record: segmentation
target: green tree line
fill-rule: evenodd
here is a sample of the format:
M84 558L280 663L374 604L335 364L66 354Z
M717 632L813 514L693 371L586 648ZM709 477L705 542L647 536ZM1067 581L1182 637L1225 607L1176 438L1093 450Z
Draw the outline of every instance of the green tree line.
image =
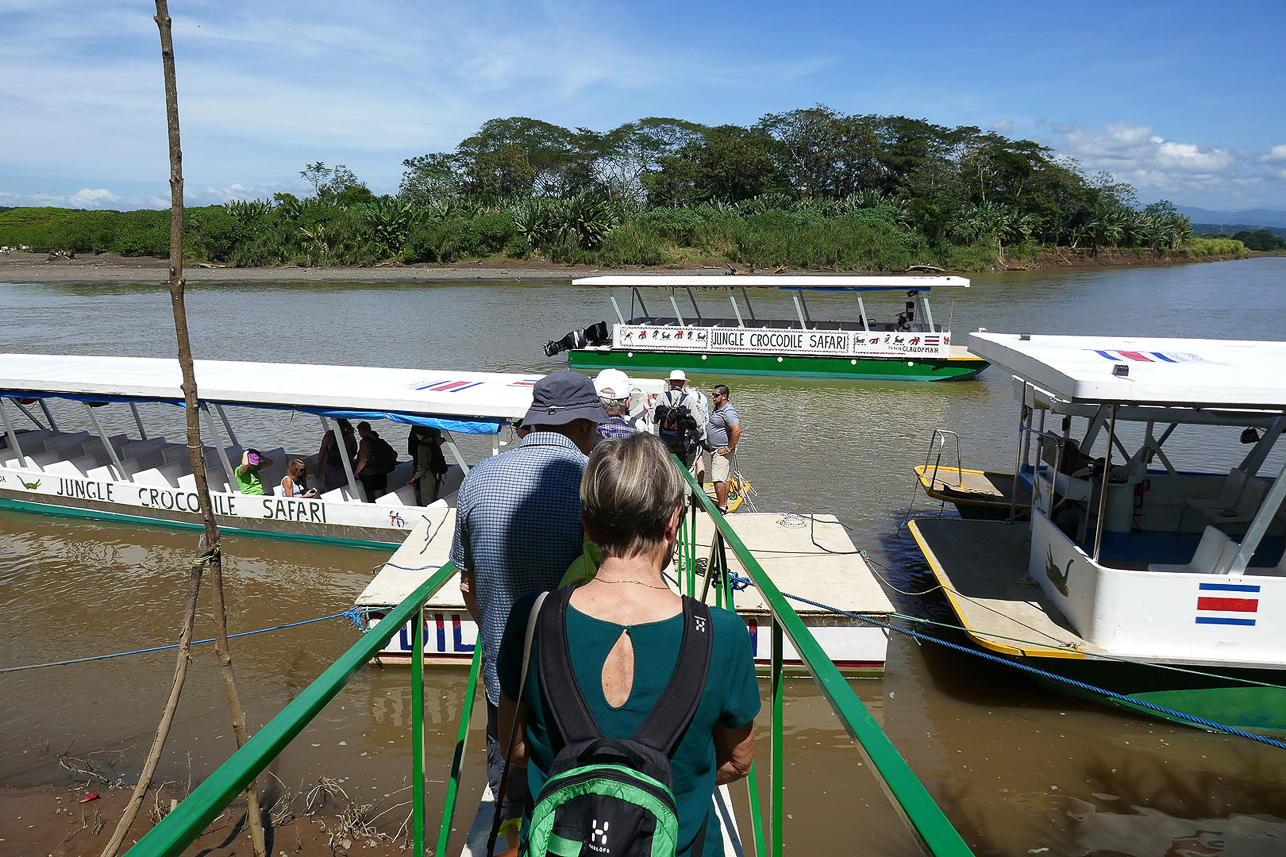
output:
M1213 251L1193 238L1190 221L1166 201L1140 208L1132 188L1103 174L1090 177L1043 145L965 126L950 128L900 116L845 115L821 105L764 116L752 126L708 126L672 118L644 118L605 132L565 128L525 116L490 120L451 150L407 158L398 194L377 196L348 168L312 162L299 174L312 185L313 196L278 194L272 199L189 209L186 251L193 259L237 265L365 265L383 261L444 262L502 256L599 265L731 263L768 267L899 271L919 264L977 271L1036 254L1043 247L1128 249L1160 253ZM0 214L0 243L28 245L34 249L164 255L165 212L73 212L56 209L20 209Z

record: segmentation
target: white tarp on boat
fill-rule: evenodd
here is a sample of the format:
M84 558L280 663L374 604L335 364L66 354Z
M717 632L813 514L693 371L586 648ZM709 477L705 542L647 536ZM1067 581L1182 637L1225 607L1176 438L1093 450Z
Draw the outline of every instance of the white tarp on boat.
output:
M1286 409L1286 342L1184 339L1116 336L1079 336L1010 334L975 332L970 334L970 351L1066 401L1216 408Z
M522 418L531 404L533 387L540 375L480 373L451 370L407 369L197 360L194 365L199 397L203 402L300 410L337 416L395 419L402 422L415 421L459 431L495 431L501 423ZM0 396L59 396L87 400L182 401L181 372L177 359L13 354L0 354Z

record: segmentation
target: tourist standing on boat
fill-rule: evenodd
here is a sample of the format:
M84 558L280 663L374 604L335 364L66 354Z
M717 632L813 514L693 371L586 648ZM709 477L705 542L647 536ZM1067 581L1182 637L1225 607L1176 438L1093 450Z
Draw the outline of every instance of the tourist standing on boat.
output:
M414 426L412 435L416 442L412 449L412 456L415 468L409 483L415 485L416 505L428 505L438 500L442 478L448 467L441 449L444 439L440 429L434 427Z
M730 401L730 392L727 385L720 384L713 387L712 398L714 409L709 418L706 429L706 445L711 451L710 477L715 489L717 506L721 512L727 512L729 488L728 483L732 467L735 449L739 441L741 430L738 414Z
M323 473L323 483L325 490L329 491L348 484L348 477L342 463L340 446L335 439L335 430L331 429L324 435L320 447L318 461ZM343 447L347 454L351 466L358 452L359 444L351 422L343 417L336 420L343 440Z
M361 438L353 473L362 483L367 501L372 503L387 492L387 476L396 464L397 453L387 442L383 440L367 421L361 421L357 428Z
M627 375L621 369L603 369L594 380L594 387L609 419L597 426L597 443L605 439L626 437L638 430L629 421L632 385Z
M251 447L243 451L240 464L234 468L234 477L237 491L242 494L253 495L262 495L266 493L261 471L265 468L271 466L274 461Z
M677 855L720 855L725 853L712 798L715 787L747 776L753 755L753 722L761 707L747 627L732 611L689 605L666 584L662 571L672 558L684 507L684 483L660 441L643 432L597 445L590 457L580 491L585 532L600 545L604 559L596 576L585 584L551 593L542 606L522 697L526 712L518 708L525 633L535 594L522 597L513 608L499 652L499 675L503 692L500 723L502 739L508 742L516 717L519 729L511 757L518 766L511 770L507 783L528 782L523 834L528 835L534 796L539 795L558 751L581 735L564 736L561 729L578 724L570 715L578 689L597 728L606 738L627 739L636 734L680 668L690 668L706 651L684 647L686 637L701 639L709 615L710 655L696 711L669 758L679 825ZM570 689L541 687L565 671L552 664L568 665L573 683ZM682 710L659 715L660 733L682 722ZM685 630L685 615L695 624Z
M303 459L295 458L289 463L286 476L281 480L282 497L307 498L316 496L316 490L308 488L306 475L307 467Z
M500 690L496 672L496 660L504 627L515 599L527 591L555 589L572 562L582 555L584 532L581 522L580 484L597 425L608 418L589 378L571 370L557 370L538 381L533 388L533 401L521 424L530 432L511 450L483 460L469 472L458 491L456 527L450 558L460 572L460 587L467 607L478 625L484 683L488 704L487 738L488 778L494 794L498 794L503 762L495 730ZM522 782L512 783L500 812L508 827L520 817L524 796Z

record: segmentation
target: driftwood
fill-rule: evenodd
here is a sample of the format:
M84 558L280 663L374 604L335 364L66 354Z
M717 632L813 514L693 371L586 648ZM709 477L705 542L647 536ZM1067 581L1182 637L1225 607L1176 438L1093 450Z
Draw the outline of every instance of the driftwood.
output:
M184 283L182 265L183 185L175 68L171 24L166 0L156 0L156 21L160 35L164 73L171 174L171 232L169 284L186 405L187 443L205 530L201 538L199 556L191 567L186 603L181 627L179 652L171 689L156 735L133 794L101 857L115 857L141 808L169 734L186 675L202 573L206 564L210 567L215 596L214 614L217 653L238 748L245 744L247 735L227 638L226 615L222 586L220 536L213 514L201 446L198 397L184 299ZM255 857L266 857L265 839L255 783L251 782L246 788L248 821Z

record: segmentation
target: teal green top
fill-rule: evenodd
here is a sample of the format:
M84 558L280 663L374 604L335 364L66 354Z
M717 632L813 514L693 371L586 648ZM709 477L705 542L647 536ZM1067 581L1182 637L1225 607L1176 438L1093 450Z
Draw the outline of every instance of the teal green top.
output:
M680 823L678 856L688 855L703 818L709 817L702 857L714 857L723 853L719 822L712 805L716 767L713 731L716 723L733 729L751 722L761 707L749 636L743 622L731 611L711 607L714 633L711 661L702 701L672 760L676 804ZM630 696L620 709L608 705L601 686L602 669L608 654L625 627L589 616L568 605L567 626L573 670L589 708L606 737L628 738L645 718L661 694L676 665L683 631L682 613L659 622L628 626L635 653L635 672ZM535 800L545 782L554 757L536 668L539 639L536 635L524 695L527 706L528 796L524 814L523 843ZM497 666L502 691L513 700L519 691L524 633L535 593L529 593L516 601L502 639Z
M246 471L242 473L242 467L239 465L233 468L235 482L240 493L248 495L265 495L265 489L259 466L247 466Z

